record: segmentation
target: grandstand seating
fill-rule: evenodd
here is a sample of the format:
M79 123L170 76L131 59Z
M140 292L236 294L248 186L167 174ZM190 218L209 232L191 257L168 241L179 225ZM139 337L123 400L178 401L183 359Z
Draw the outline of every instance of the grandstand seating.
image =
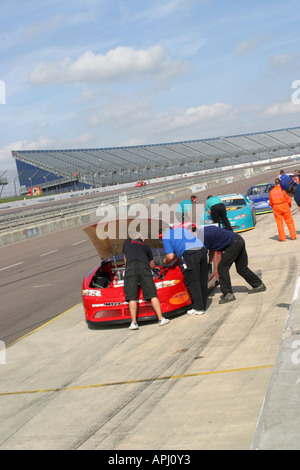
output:
M12 155L16 160L21 187L26 188L33 185L43 184L44 188L57 190L57 181L61 182L59 186L65 190L102 186L153 178L159 176L167 176L201 170L205 170L243 163L249 163L296 154L300 152L300 127L256 133L198 140L148 145L92 149L18 150L13 150Z

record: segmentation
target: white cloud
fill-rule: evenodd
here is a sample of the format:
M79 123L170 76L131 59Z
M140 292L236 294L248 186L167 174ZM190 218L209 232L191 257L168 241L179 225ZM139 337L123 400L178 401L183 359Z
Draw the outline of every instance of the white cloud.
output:
M291 59L291 58L290 54L279 54L277 55L272 57L270 61L271 68L272 67L276 68L284 66L290 63Z
M47 137L41 137L37 139L32 141L23 140L21 141L16 141L9 144L5 146L0 149L0 163L2 167L7 168L14 168L15 166L14 159L12 158L11 151L14 150L34 150L40 148L40 149L44 148L48 148L52 141Z
M265 115L272 117L282 115L293 114L300 113L300 105L298 104L294 104L291 100L291 102L280 103L276 103L272 105L265 110Z
M11 153L12 147L9 145L7 145L0 149L0 164L1 170L0 170L2 173L2 169L15 169L15 164L13 159L12 158Z
M97 99L98 97L98 95L94 90L90 89L84 89L79 97L79 98L76 99L70 102L71 105L75 106L79 105L80 106L84 105Z
M94 109L90 109L88 113L88 124L94 127L110 126L116 129L121 129L125 131L128 138L125 142L136 142L140 144L152 142L178 140L178 134L180 140L185 140L199 134L199 130L204 126L207 128L219 120L228 119L229 114L233 112L233 108L231 104L218 102L211 105L202 105L197 107L183 108L170 108L160 113L155 111L151 102L121 99L108 103L105 108ZM142 140L135 136L142 136ZM186 139L182 138L185 133Z
M49 20L36 24L27 26L24 33L24 39L26 39L37 34L43 33L43 34L54 31L55 29L64 25L66 21L70 19L72 15L66 14L68 15L62 14L61 15L57 15Z
M53 63L41 62L31 72L29 78L31 84L36 85L51 83L64 83L87 82L97 83L129 79L136 79L154 76L160 76L169 77L183 73L188 69L187 64L181 61L174 61L168 57L164 48L158 44L146 50L142 49L138 50L131 47L118 47L109 51L105 55L99 54L94 54L90 49L81 55L74 61L67 57Z
M219 133L223 122L228 120L231 113L234 113L234 109L231 104L218 102L211 105L203 105L186 109L170 109L155 117L151 125L152 135L160 135L160 142L164 138L165 132L171 137L167 140L186 140L198 138L204 134L210 133L213 127L217 125Z
M75 148L83 146L88 145L92 138L92 134L88 132L74 137L68 138L63 138L59 139L48 136L42 136L36 139L30 140L24 140L12 142L5 146L0 149L0 167L7 169L15 169L15 161L11 154L11 150L39 150L50 149L71 148Z
M267 36L258 36L244 41L237 46L235 50L235 55L237 56L241 56L245 54L247 54L251 52L254 52L259 49L261 45L271 40L271 37Z
M160 0L156 2L152 2L149 8L145 8L132 15L131 21L150 22L159 22L163 20L167 21L175 15L180 15L180 17L187 16L189 17L195 12L194 7L197 6L197 3L201 3L205 4L210 2L212 0L166 0L164 1Z

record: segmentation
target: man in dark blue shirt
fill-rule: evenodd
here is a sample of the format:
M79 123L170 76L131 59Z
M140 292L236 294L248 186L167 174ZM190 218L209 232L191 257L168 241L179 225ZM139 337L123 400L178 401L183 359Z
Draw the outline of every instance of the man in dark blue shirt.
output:
M299 184L295 187L294 194L294 199L300 210L300 184Z
M209 252L210 259L212 259L213 253L215 251L221 251L221 261L219 262L218 269L220 287L222 294L221 298L219 302L221 304L236 300L233 294L229 270L233 263L235 262L237 273L245 279L247 283L251 285L252 289L248 291L249 294L264 291L266 290L266 286L262 282L260 278L248 268L248 257L244 239L237 233L212 225L207 225L202 227L198 231L198 236L204 243L204 245Z

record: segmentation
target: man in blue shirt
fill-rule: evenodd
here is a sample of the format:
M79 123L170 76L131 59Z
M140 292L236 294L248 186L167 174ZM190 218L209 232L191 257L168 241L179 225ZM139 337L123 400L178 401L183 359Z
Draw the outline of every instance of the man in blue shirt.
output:
M222 294L221 298L219 302L221 304L236 300L232 292L232 288L229 270L234 262L236 266L237 273L246 280L247 283L251 285L252 289L248 291L249 294L259 292L265 291L266 287L258 276L248 268L248 257L244 239L237 233L212 225L208 225L200 228L197 233L198 237L204 241L204 245L209 252L209 258L212 259L214 251L221 251L221 261L219 262L218 269L220 287Z
M205 210L209 213L214 223L218 223L220 227L220 222L221 220L223 224L225 229L232 231L233 230L229 221L227 215L226 207L222 200L219 197L210 195L207 199Z
M182 261L182 269L185 281L190 291L192 302L191 308L187 313L192 315L196 314L199 315L204 313L206 309L208 290L208 273L207 252L202 242L190 231L182 227L168 229L163 233L162 240L166 255L165 263L168 264L177 258Z

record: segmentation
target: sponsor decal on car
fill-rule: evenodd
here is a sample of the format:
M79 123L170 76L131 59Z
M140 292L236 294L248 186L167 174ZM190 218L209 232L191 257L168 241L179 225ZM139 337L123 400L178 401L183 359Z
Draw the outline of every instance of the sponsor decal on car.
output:
M179 283L181 281L179 280L175 279L173 280L169 280L157 282L156 281L155 285L157 289L173 286Z
M188 291L185 291L177 293L170 298L169 301L171 304L176 305L184 303L188 301L189 299L189 294L186 292Z

